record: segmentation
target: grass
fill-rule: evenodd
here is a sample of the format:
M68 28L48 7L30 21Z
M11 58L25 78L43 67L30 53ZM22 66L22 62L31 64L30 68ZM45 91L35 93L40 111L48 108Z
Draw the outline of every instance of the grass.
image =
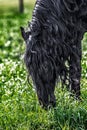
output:
M36 95L35 91L27 82L27 75L23 59L24 55L25 47L25 45L21 37L20 30L20 26L24 26L27 25L27 21L31 19L33 4L29 4L29 6L26 6L25 13L26 14L19 14L16 9L16 7L12 8L9 7L10 5L6 9L0 9L4 12L0 15L0 130L87 130L87 44L87 34L85 34L83 41L83 48L82 69L81 90L82 95L81 98L82 98L82 102L75 101L72 97L70 98L69 99L69 94L66 90L65 88L63 92L60 86L56 87L56 91L55 92L57 99L57 104L55 109L50 109L47 111L43 110L39 105Z
M19 0L12 1L8 0L3 0L5 1L1 0L0 1L0 5L2 8L2 5L5 9L5 7L8 8L12 6L13 7L14 7L18 6L19 2ZM26 5L27 4L33 5L35 2L35 0L30 1L32 0L24 0L24 4Z
M0 0L0 16L2 13L2 15L10 13L11 14L15 11L17 14L19 10L19 0L11 0L13 1L7 0ZM30 11L34 5L35 1L36 0L24 0L24 8L25 6L30 8ZM25 13L27 10L27 8L25 8ZM29 5L31 6L28 6ZM8 12L8 10L9 10L9 11ZM28 11L29 11L29 10L28 9Z

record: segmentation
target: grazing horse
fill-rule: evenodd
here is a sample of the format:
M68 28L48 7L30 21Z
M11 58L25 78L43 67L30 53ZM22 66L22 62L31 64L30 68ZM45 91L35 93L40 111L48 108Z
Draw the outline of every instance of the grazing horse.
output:
M63 87L64 86L65 86L74 93L76 98L79 99L80 97L80 88L81 68L81 60L82 54L81 41L85 32L87 31L87 0L37 0L33 11L32 19L29 25L27 31L22 27L21 28L22 35L26 43L25 62L29 74L32 78L34 84L36 88L37 95L39 100L39 102L43 107L47 107L50 105L55 106L56 102L54 93L55 87L56 82L60 79Z

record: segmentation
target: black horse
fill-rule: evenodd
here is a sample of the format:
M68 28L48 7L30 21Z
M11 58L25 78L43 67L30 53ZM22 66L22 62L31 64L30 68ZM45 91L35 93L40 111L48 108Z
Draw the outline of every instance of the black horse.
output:
M55 88L55 83L60 79L62 83L62 86L67 86L75 95L78 100L80 97L80 88L81 68L81 60L82 54L81 41L83 37L83 35L87 30L87 0L37 0L34 9L31 23L28 25L28 29L26 32L23 27L22 29L21 27L22 35L26 43L26 45L25 62L30 75L31 75L33 82L36 87L37 94L40 104L44 107L46 107L50 105L55 106L56 103L55 98L54 92Z

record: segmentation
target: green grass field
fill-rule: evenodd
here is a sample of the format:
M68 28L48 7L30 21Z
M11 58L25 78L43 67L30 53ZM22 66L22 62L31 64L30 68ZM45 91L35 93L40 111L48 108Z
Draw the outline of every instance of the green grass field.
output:
M39 105L35 91L28 83L27 80L27 74L24 63L23 56L24 58L25 45L22 39L20 32L20 26L26 26L29 19L30 20L31 18L33 5L34 1L25 4L25 13L23 14L19 14L16 1L12 3L8 4L9 0L0 0L0 130L87 130L87 34L85 34L83 41L83 48L82 69L81 90L82 96L81 94L82 102L79 102L75 100L71 97L69 97L69 93L64 88L63 92L60 86L61 85L57 85L55 92L55 93L57 100L57 104L54 110L53 108L52 108L47 111L43 110Z

